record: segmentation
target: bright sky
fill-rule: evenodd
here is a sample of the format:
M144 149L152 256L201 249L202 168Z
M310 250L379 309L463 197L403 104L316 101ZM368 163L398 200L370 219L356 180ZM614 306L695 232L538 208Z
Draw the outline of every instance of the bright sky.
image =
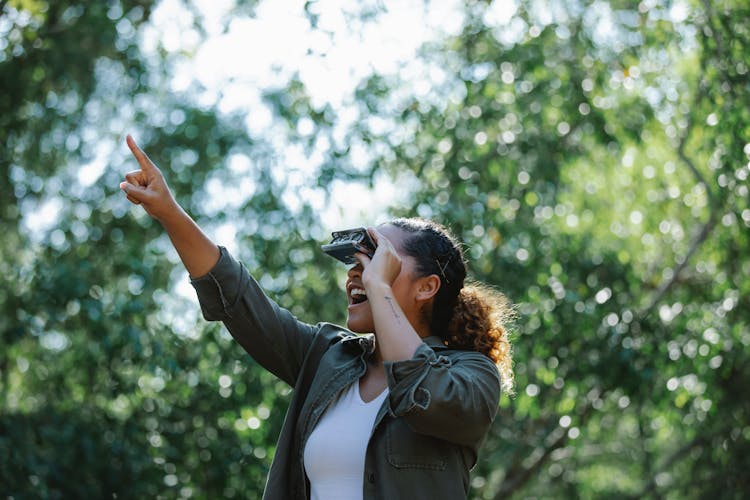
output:
M259 3L253 16L229 16L235 0L189 0L198 10L206 36L202 37L194 27L194 15L181 0L162 0L139 33L141 47L147 57L165 49L178 64L171 81L172 91L190 93L197 103L213 106L226 113L240 111L247 115L246 124L249 133L270 142L279 155L279 174L290 188L283 198L293 209L303 198L319 211L324 228L329 231L346 227L379 222L384 216L384 209L409 194L402 184L397 191L389 179L377 177L374 191L360 184L333 182L332 193L333 206L324 206L323 197L307 187L326 157L319 150L307 155L301 148L286 141L283 125L274 123L272 113L260 98L265 89L282 86L296 73L304 84L314 106L331 105L338 113L334 139L343 138L351 124L360 119L353 104L353 93L358 83L374 72L385 74L399 73L414 82L417 93L429 91L429 81L444 77L439 70L426 68L416 57L417 49L427 41L458 32L463 19L459 0L443 0L426 3L422 0L402 0L388 3L386 12L379 1L328 0L310 3L318 17L317 29L312 29L304 10L305 0L266 0ZM56 225L62 199L53 195L26 212L24 224L38 240ZM113 149L125 146L100 140L95 158L88 164L76 167L81 185L90 186L98 180L109 164ZM222 203L240 203L246 183L239 186L222 186L213 184L207 187L216 211L221 210ZM233 227L224 225L215 236L232 248ZM378 7L376 19L362 23L357 14L367 7ZM364 165L368 156L354 145L351 156L352 163ZM302 120L298 133L312 133L312 124ZM515 12L514 0L500 0L497 4ZM243 159L229 158L229 167L241 164Z
M385 217L384 210L409 194L409 188L402 181L396 190L391 179L377 177L373 191L360 184L336 182L332 185L332 205L324 206L323 196L307 188L325 158L322 149L309 154L285 140L284 125L274 123L272 113L260 99L264 89L283 86L295 73L305 86L314 107L321 107L327 104L338 112L334 140L342 140L351 124L360 119L352 102L356 85L372 73L399 74L412 84L410 90L419 95L428 93L432 83L439 83L445 76L440 68L426 66L415 55L425 42L458 33L463 21L463 8L459 0L400 0L396 2L337 0L316 1L310 4L318 18L317 28L313 29L304 11L305 0L266 0L259 3L253 16L229 16L235 0L190 0L198 11L206 38L194 28L194 15L182 0L162 0L138 35L145 55L156 55L158 50L164 49L179 63L171 81L172 91L192 93L196 102L213 106L226 113L237 111L245 112L248 133L269 140L279 155L279 173L289 187L283 199L293 208L303 200L313 205L321 215L322 226L327 230L378 222ZM30 212L25 222L31 233L40 235L55 226L60 200L53 197ZM114 145L102 143L92 163L79 167L79 181L85 186L93 184L107 167ZM487 14L487 23L499 25L508 23L516 9L515 0L497 0ZM209 185L216 211L225 203L239 203L243 189ZM354 143L349 159L356 165L365 165L369 156ZM378 12L374 19L362 22L357 14L369 8ZM233 228L226 225L216 237L232 240ZM302 120L298 133L312 133L312 124Z
M193 16L179 0L163 0L152 16L150 26L143 32L143 48L148 53L162 47L171 53L192 54L180 62L171 83L174 91L186 91L198 83L206 90L194 97L199 102L217 105L222 112L242 111L247 114L246 126L252 135L267 138L280 156L280 173L291 187L284 200L294 208L302 197L320 211L324 227L329 230L375 222L384 215L382 210L409 192L402 189L398 190L385 178L378 178L374 192L361 185L338 182L332 186L334 205L323 207L322 197L305 188L323 162L322 150L307 156L300 148L285 142L284 135L260 97L264 89L283 85L296 73L305 86L314 107L332 106L339 113L334 138L343 137L350 124L361 118L354 112L353 93L358 83L372 73L393 74L403 71L428 71L417 62L416 52L424 42L447 33L456 33L462 22L460 3L454 0L430 1L428 9L422 0L404 0L388 3L388 10L365 24L356 15L365 6L380 3L331 0L311 3L319 17L317 29L312 29L304 11L305 0L283 0L265 1L259 4L253 17L228 18L233 0L195 0L208 36L204 42L193 27ZM312 132L311 124L302 121L300 133ZM221 237L233 232L228 226ZM354 161L367 161L364 156Z

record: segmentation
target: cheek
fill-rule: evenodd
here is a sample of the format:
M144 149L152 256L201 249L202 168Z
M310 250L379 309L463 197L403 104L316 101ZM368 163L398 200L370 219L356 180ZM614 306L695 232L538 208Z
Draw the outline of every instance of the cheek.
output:
M408 269L403 269L391 286L391 288L397 300L403 305L411 301L415 292L414 287L415 283L412 277L411 271Z

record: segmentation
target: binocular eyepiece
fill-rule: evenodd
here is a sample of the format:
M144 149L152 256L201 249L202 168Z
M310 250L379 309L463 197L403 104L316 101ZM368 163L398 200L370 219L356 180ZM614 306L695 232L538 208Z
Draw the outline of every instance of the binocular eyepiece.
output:
M329 255L346 264L353 264L357 262L354 253L361 252L371 257L373 256L376 246L365 228L357 228L333 232L331 243L321 246L322 250Z

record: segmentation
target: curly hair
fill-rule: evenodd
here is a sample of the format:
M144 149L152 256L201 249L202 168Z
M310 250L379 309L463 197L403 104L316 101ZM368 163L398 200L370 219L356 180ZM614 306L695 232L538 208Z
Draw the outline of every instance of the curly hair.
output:
M455 349L476 351L489 357L498 366L503 392L513 394L514 380L511 343L506 325L514 315L510 302L503 294L484 284L473 282L466 284L467 268L460 245L447 228L433 221L417 218L399 218L387 223L410 234L402 244L401 250L416 260L416 272L421 276L438 275L441 285L429 310L425 311L432 333L440 337L447 346Z

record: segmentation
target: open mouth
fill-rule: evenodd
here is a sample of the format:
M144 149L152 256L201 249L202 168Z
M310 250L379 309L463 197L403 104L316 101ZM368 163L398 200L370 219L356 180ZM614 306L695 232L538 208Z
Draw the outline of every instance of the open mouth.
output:
M351 288L350 295L352 304L359 304L367 301L367 296L365 290L360 288Z

